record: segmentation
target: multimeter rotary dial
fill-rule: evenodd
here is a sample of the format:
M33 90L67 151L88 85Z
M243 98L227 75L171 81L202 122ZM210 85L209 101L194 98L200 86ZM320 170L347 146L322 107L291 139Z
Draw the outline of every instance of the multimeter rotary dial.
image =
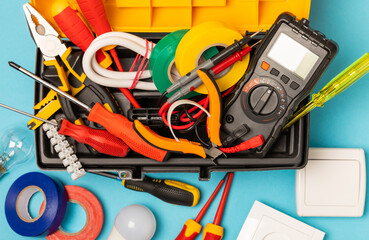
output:
M267 77L259 77L251 80L245 85L242 91L242 107L247 116L257 121L266 122L270 122L275 120L279 118L284 112L287 106L287 97L284 88L276 81L271 78Z

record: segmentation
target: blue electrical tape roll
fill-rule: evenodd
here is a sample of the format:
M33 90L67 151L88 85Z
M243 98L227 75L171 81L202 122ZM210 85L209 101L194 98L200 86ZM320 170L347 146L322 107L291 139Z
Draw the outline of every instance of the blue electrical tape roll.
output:
M11 186L6 197L5 204L5 212L8 223L13 230L20 235L25 236L37 236L43 234L50 234L56 231L59 227L64 217L67 204L67 196L62 184L56 182L46 175L38 172L30 172L19 177ZM42 193L44 198L44 206L39 216L33 219L28 212L28 205L32 195L39 191Z

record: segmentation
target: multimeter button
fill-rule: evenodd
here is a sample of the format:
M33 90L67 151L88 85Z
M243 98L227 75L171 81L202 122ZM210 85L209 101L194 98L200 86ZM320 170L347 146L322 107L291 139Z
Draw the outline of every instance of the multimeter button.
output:
M278 97L276 93L273 89L266 86L262 86L257 88L251 93L250 98L250 104L252 108L254 113L257 114L267 115L271 113L277 108L278 102Z
M300 87L300 85L293 81L290 86L293 90L295 90Z
M271 68L273 69L269 72L273 75L276 76L278 76L280 72L276 69L274 68Z
M281 79L286 85L289 81L291 79L285 75L283 75L282 74Z
M261 68L266 71L269 69L270 65L264 61L263 61L261 65Z

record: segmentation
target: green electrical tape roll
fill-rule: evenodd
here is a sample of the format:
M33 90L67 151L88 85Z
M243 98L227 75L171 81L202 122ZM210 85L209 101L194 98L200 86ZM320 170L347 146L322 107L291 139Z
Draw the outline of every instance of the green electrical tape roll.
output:
M189 30L187 29L183 29L171 33L167 35L158 42L155 46L151 54L149 61L149 68L151 72L153 81L157 89L162 93L175 81L181 77L177 70L175 66L174 60L177 47L180 41L183 37ZM212 47L205 51L203 55L204 59L206 60L214 56L219 52L216 47ZM198 93L192 92L187 95L183 98L189 98L200 94ZM167 95L169 98L173 93Z

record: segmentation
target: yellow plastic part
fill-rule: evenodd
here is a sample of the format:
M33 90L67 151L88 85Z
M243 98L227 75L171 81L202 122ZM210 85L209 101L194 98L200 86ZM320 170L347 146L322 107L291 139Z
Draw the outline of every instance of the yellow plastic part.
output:
M185 237L187 237L187 238L193 235L193 233L197 233L196 235L200 233L202 228L202 226L198 223L192 219L188 219L185 223L184 225L186 226Z
M103 105L108 111L113 112L113 110L112 110L110 105L107 103L106 103Z
M200 195L199 189L193 186L182 182L171 180L164 180L164 183L167 185L172 186L177 188L182 189L188 192L192 193L193 197L193 204L191 205L192 207L196 205L197 205L198 201L199 201Z
M203 238L201 239L205 240L208 233L209 234L221 237L218 239L222 239L224 233L224 229L221 226L210 223L208 223L205 227L203 233Z
M48 96L44 98L47 100L42 102L46 104L37 105L37 110L42 109L35 115L38 117L45 119L49 119L55 112L61 108L60 102L57 98L57 93L51 90L52 92L53 93L46 95ZM44 122L33 118L28 122L28 126L32 126L31 130L35 130L36 129L44 123Z
M144 140L152 145L165 150L184 153L187 154L194 154L203 158L207 157L203 147L199 143L195 142L191 142L186 139L179 139L181 142L177 142L176 140L160 136L146 126L144 126L139 120L135 120L133 124L136 131Z
M61 90L65 92L69 91L70 89L69 82L66 74L63 68L61 67L56 59L51 60L45 61L44 60L44 65L47 66L54 66L56 69L60 80L62 85L58 87Z
M62 60L65 65L70 73L74 76L82 83L83 83L86 77L87 76L83 73L80 75L79 76L71 66L67 59L71 52L72 52L72 48L70 47L68 47L66 51L65 51L61 57Z
M248 31L256 31L262 28L269 29L279 15L283 12L291 12L299 18L308 18L310 9L310 0L208 0L103 0L108 20L114 31L135 32L170 32L181 29L189 29L201 23L208 21L220 21L234 28L241 33ZM58 32L61 33L52 17L52 13L58 12L54 8L60 8L62 2L67 0L31 0L31 3ZM75 0L68 0L69 3L73 9L77 9L81 12Z
M73 124L78 125L85 125L82 119L83 118L79 118L73 122L75 123Z
M100 61L99 65L106 69L112 65L113 61L111 57L107 52L103 50L104 51L102 51L105 57L105 58L101 63Z

